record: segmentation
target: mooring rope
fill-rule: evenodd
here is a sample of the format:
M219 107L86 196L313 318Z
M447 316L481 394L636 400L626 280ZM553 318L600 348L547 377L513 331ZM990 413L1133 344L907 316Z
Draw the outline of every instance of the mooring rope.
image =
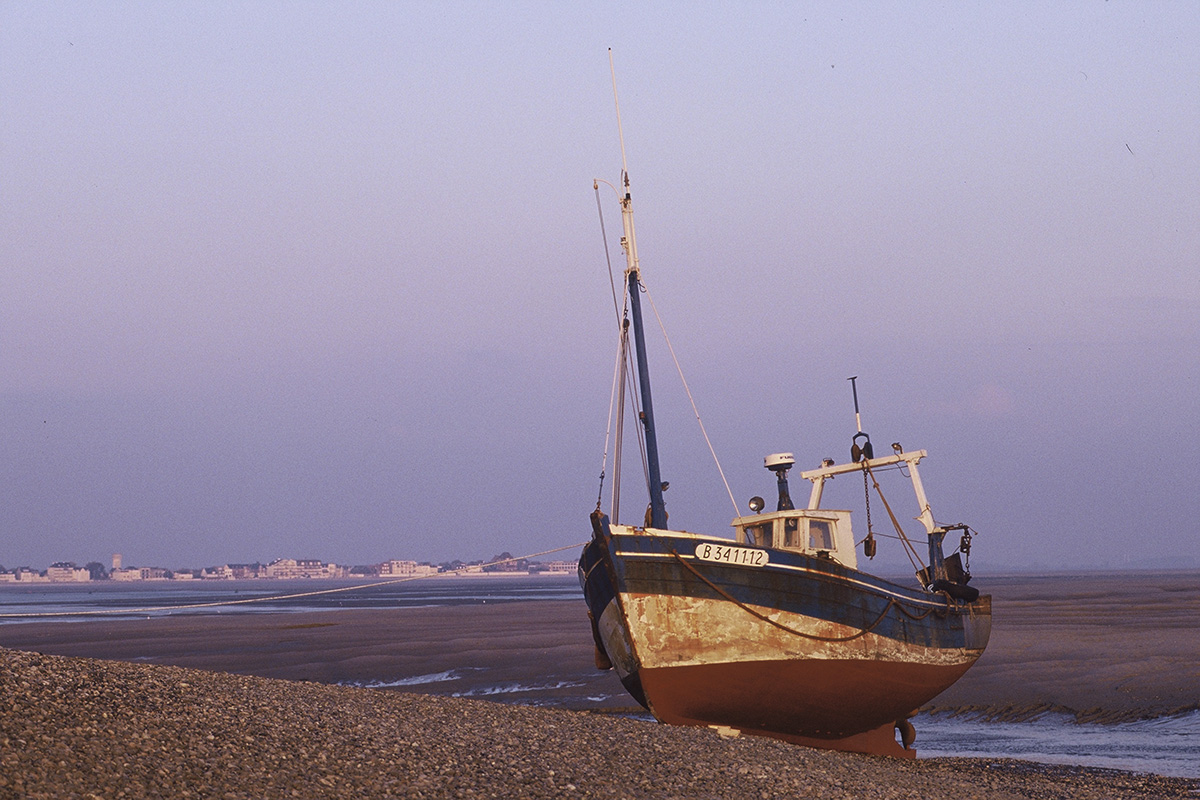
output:
M0 618L32 618L94 616L120 614L134 614L230 606L271 601L287 600L367 589L425 579L456 575L483 568L542 556L585 546L588 542L583 542L527 555L502 559L485 564L468 566L445 572L411 576L366 584L357 584L350 586L296 593L200 603L127 609L123 608L80 611L0 613Z

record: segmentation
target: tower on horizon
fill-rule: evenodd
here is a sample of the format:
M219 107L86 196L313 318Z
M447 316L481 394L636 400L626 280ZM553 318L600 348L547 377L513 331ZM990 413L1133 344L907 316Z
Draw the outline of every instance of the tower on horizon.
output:
M118 570L122 568L122 557L120 553L114 553L112 556L112 570Z

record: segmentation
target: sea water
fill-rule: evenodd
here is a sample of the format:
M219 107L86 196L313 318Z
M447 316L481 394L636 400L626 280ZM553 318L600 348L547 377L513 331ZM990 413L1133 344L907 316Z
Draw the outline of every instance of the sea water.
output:
M438 578L376 586L357 581L268 582L264 581L176 582L131 585L119 583L0 585L0 624L53 620L72 621L156 616L171 613L273 613L368 608L407 608L537 600L582 600L575 576ZM919 757L1014 758L1046 763L1109 768L1188 778L1200 778L1200 710L1183 714L1118 724L1077 723L1069 715L1047 714L1030 721L1000 722L960 715L922 714L914 719ZM544 680L529 682L491 682L470 668L363 683L367 686L477 698L527 705L578 707L581 694L594 707L634 705L631 698L591 691L598 674L545 673ZM215 607L209 604L232 601L239 604Z
M348 580L278 581L265 580L118 582L101 581L76 584L0 584L0 624L97 619L116 619L186 613L278 613L349 609L377 609L448 606L511 601L581 599L579 585L574 575L523 576L439 577L401 582Z
M1045 763L1107 768L1189 778L1200 778L1200 710L1183 714L1115 724L1076 723L1073 717L1063 714L1049 714L1034 720L1018 722L998 722L936 714L921 714L913 720L918 733L916 746L921 757L949 756L987 758L1015 758Z

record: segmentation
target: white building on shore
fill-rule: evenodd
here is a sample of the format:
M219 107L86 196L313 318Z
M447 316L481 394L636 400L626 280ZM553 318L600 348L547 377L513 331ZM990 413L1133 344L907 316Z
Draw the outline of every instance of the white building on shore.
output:
M110 572L110 580L127 582L132 581L161 581L168 580L168 570L160 567L132 567L115 569Z
M552 574L573 575L577 573L578 569L578 562L574 561L548 561L546 562L531 562L530 573L536 572L540 574Z
M51 581L48 577L37 571L22 567L13 570L0 573L0 582L13 582L30 583L37 582L41 583Z
M51 565L46 572L46 578L52 582L86 582L91 580L91 575L88 569L77 567L73 562L59 562Z
M399 560L390 560L379 565L379 576L386 578L411 577L420 577L437 574L438 567L427 564L419 564L415 561Z
M346 577L346 568L333 564L326 564L318 560L301 560L284 558L275 560L266 566L266 577L273 579L325 579Z

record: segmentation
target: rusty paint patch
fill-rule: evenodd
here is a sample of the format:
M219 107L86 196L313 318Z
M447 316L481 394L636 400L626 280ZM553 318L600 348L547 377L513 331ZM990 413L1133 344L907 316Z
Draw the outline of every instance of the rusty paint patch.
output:
M857 630L849 626L773 609L752 607L755 611L784 626L778 627L765 622L738 605L723 600L678 596L630 594L621 596L628 619L628 637L644 668L667 666L701 666L709 664L750 660L856 660L948 666L968 666L978 658L983 649L926 647L871 633L851 640ZM813 636L850 640L844 642L832 642L806 638L783 628Z

